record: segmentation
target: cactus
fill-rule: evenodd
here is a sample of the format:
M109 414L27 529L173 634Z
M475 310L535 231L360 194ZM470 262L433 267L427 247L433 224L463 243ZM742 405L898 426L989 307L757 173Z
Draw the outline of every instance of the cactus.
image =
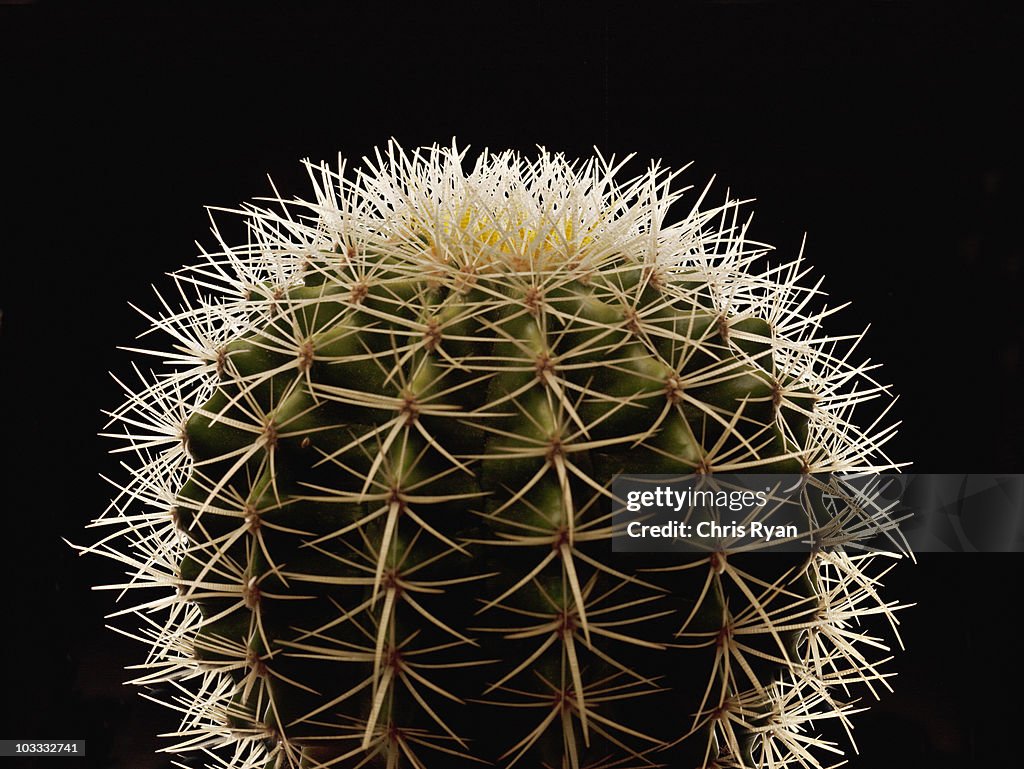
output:
M825 547L795 559L718 552L665 562L610 553L609 487L615 473L801 473L809 476L893 467L881 449L896 427L857 427L853 408L889 392L849 355L858 340L821 336L818 327L830 310L807 311L818 289L803 286L802 258L757 271L769 248L748 239L737 201L702 210L706 192L674 225L667 222L675 175L657 167L627 183L616 181L623 165L597 158L581 164L543 151L530 163L513 152L481 155L469 173L456 146L406 153L393 143L355 175L307 163L316 199L244 206L248 243L221 247L173 276L179 303L146 318L173 339L172 351L137 350L162 360L162 369L141 375L111 419L134 462L111 507L93 523L110 531L88 549L127 564L126 594L142 588L145 599L126 610L150 651L134 683L159 689L183 719L171 751L202 750L213 766L233 768L503 766L604 769L648 766L815 767L840 751L827 723L846 729L858 695L888 686L877 656L887 646L858 623L880 614L896 633L895 604L878 596L886 555Z

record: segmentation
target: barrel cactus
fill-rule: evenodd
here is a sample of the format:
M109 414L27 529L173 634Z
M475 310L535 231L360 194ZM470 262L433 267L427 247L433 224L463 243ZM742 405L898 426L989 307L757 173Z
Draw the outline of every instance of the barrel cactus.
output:
M139 623L130 633L151 647L135 683L155 689L182 717L171 752L200 751L209 766L247 768L510 766L603 769L650 766L818 767L833 760L858 700L888 684L880 666L896 627L893 602L881 597L880 576L895 561L884 554L823 546L796 557L715 552L659 561L611 552L610 482L617 473L796 473L811 476L892 467L881 447L894 431L880 417L859 428L852 412L863 401L892 399L850 353L858 340L824 336L801 258L766 267L768 247L748 239L737 201L704 208L705 193L671 224L667 210L684 195L657 165L631 181L617 181L622 165L597 157L581 164L541 150L535 159L484 152L466 172L464 151L436 146L408 154L392 143L356 173L307 163L315 198L245 205L246 243L221 246L173 276L175 293L149 321L173 340L169 350L136 350L160 359L155 371L143 371L110 422L132 460L114 503L93 523L108 530L89 550L127 564L129 578L115 589L144 597L121 612Z

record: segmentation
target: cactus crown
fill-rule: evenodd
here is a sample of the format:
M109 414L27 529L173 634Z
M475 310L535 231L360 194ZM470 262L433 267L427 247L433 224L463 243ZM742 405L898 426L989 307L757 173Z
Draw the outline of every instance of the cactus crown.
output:
M127 564L132 576L120 589L158 591L131 609L151 650L137 684L172 684L183 720L175 750L202 749L222 767L426 767L473 762L591 769L656 765L688 736L704 766L819 766L816 753L837 749L812 731L823 718L846 723L851 701L835 692L885 681L867 652L883 644L850 622L895 608L877 596L874 556L822 550L765 578L720 552L653 574L610 558L609 484L615 472L834 472L892 467L881 448L896 426L858 428L852 414L859 403L887 393L849 354L859 341L818 335L829 310L807 311L818 289L803 287L802 259L755 271L768 246L748 240L736 200L702 211L703 194L675 224L666 222L675 174L654 167L629 183L615 181L622 165L598 158L579 165L543 151L530 163L515 153L482 154L466 174L463 151L434 147L408 155L393 143L353 177L307 163L316 198L245 207L248 243L221 248L173 276L181 302L148 319L174 342L161 370L144 376L112 418L136 461L118 497L96 524L113 530L91 549ZM636 715L647 701L679 711L671 734L653 734ZM507 706L508 736L487 730L485 703ZM672 655L689 646L706 659L678 674ZM688 686L691 699L669 699Z

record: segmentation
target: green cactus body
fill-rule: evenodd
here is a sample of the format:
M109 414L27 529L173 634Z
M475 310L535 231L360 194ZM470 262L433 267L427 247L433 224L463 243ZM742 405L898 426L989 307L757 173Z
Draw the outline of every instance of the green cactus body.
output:
M148 420L180 443L139 450L146 460L129 497L153 505L153 516L125 530L137 552L104 551L132 563L149 584L174 585L169 623L151 632L153 672L140 681L178 681L198 703L185 708L182 746L205 748L223 767L433 767L479 763L560 768L650 766L685 755L705 766L816 766L814 753L835 748L812 731L820 718L845 719L850 705L835 692L883 678L861 650L876 641L847 625L855 617L893 612L876 594L868 557L823 549L796 561L767 557L756 576L727 552L670 563L664 572L610 552L610 482L616 473L827 473L866 466L888 434L866 437L850 425L846 382L871 380L810 335L819 318L799 315L808 291L796 288L797 267L753 276L748 265L761 253L728 218L734 205L663 228L663 212L676 196L656 171L625 190L612 184L611 168L592 162L579 171L555 156L524 165L514 155L484 156L467 177L453 149L409 158L393 149L386 163L352 183L327 172L306 217L250 210L255 245L212 255L182 278L220 293L157 322L180 340L178 365L115 415L126 422L174 398L168 416ZM127 504L104 521L128 521Z

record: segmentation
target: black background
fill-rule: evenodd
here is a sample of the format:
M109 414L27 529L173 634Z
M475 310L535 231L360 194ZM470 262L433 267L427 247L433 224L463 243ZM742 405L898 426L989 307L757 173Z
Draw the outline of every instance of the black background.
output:
M169 286L162 274L194 258L196 241L212 246L204 205L231 206L269 192L268 172L286 197L308 192L300 158L357 160L394 135L406 148L436 142L532 152L536 144L574 156L636 152L635 172L657 157L673 168L694 160L682 181L700 187L715 173L717 194L756 199L752 236L793 255L807 232L807 256L834 304L853 301L828 327L838 333L872 327L863 347L901 397L892 414L904 423L889 452L918 472L1022 472L1021 275L1021 13L973 3L873 2L803 5L763 2L711 2L658 6L640 2L567 4L541 2L342 6L91 2L73 6L0 2L0 138L3 437L2 536L3 738L86 738L91 756L75 766L169 767L153 734L175 727L174 717L121 685L124 663L141 661L141 648L102 628L113 597L87 587L117 577L101 564L76 558L60 538L89 541L81 527L102 510L111 492L98 476L118 472L108 444L94 436L121 395L106 371L128 376L130 355L116 351L146 326L127 302L157 308L150 284ZM888 579L891 595L918 604L902 614L908 650L893 662L895 692L854 722L861 753L850 767L979 767L1017 764L1021 684L1020 639L1010 623L1020 606L1021 555L926 556Z

